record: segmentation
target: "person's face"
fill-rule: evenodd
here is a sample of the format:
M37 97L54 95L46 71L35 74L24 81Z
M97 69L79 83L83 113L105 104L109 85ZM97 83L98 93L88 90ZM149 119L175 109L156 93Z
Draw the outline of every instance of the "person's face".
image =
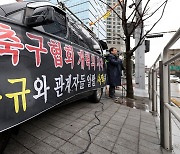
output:
M110 52L114 55L117 55L117 49L115 48Z

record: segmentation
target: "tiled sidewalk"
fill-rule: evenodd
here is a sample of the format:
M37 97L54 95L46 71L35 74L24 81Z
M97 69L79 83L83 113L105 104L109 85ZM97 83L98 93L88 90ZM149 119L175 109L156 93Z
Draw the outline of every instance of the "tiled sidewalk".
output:
M102 98L101 103L95 104L84 101L75 102L65 106L44 114L22 125L19 134L12 137L4 153L5 154L51 154L49 153L58 154L64 153L67 154L78 154L83 153L89 143L89 137L87 131L92 127L93 127L90 131L91 137L91 143L86 153L99 154L161 154L161 148L160 148L158 136L154 117L150 113L140 110L131 108L124 105L114 103L111 99ZM100 125L98 125L98 120L95 116L95 112L100 121ZM92 126L97 125L96 127Z

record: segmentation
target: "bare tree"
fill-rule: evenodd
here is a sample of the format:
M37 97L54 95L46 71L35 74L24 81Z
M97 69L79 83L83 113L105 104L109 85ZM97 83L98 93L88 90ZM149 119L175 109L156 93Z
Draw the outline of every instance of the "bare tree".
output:
M126 79L127 87L127 97L132 98L134 98L134 94L132 82L132 71L131 58L134 52L144 41L146 37L158 23L161 19L163 16L168 0L162 0L156 4L153 8L150 5L152 0L117 0L117 2L119 2L120 7L122 11L122 14L119 14L113 9L114 12L117 16L122 22L122 26L124 31L124 36L120 36L125 42L126 49L125 56ZM130 38L133 34L138 27L140 29L139 38L140 38L138 42L134 47L130 47ZM158 19L154 20L154 23L151 23L151 25L148 25L148 29L145 33L143 32L145 27L144 23L155 16L154 15L158 12L160 12L160 15ZM110 8L108 9L112 9L112 7L103 0L98 0L105 4ZM131 12L126 11L129 8L131 8ZM143 5L140 4L144 3L143 4Z

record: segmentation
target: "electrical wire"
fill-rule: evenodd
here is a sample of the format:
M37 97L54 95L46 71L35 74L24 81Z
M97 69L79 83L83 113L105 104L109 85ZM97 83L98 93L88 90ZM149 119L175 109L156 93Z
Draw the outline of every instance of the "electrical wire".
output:
M94 114L95 117L98 121L98 123L94 125L89 129L88 128L87 134L88 132L89 142L87 146L86 146L85 150L77 154L85 154L83 153L87 152L87 149L88 151L90 144L91 146L92 141L90 133L90 129L91 130L95 127L101 124L101 122L97 115L97 113L105 111L104 110L104 103L100 101L100 102L102 106L101 105L101 110L99 111L95 111ZM124 92L126 92L127 90L122 84L122 104L123 102L123 97L124 99L123 95L126 94ZM123 93L123 88L124 90L124 91ZM105 94L106 96L106 91Z
M95 111L94 114L95 117L98 121L98 123L94 125L87 131L89 138L89 142L84 151L83 151L77 154L85 154L83 153L87 152L87 149L88 151L90 144L91 146L92 141L90 133L90 130L97 126L101 124L101 122L97 115L95 115L99 112L103 112L104 110L103 106L104 108L104 103L100 101L100 102L102 106L101 105L101 110L99 111Z

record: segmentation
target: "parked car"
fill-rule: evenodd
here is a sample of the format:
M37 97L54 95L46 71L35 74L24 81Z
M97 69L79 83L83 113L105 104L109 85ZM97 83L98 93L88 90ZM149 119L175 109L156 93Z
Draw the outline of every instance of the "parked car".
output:
M104 58L102 56L102 48L98 40L93 36L91 31L86 28L82 23L78 22L62 8L54 5L48 2L21 2L3 5L0 5L0 82L0 154L4 148L8 134L4 134L12 128L58 105L86 97L95 102L99 102L102 95L102 89L105 85L106 75L104 62Z
M179 79L178 78L177 82L180 83L180 76Z
M178 83L180 79L180 78L174 75L170 75L170 82L173 83Z

